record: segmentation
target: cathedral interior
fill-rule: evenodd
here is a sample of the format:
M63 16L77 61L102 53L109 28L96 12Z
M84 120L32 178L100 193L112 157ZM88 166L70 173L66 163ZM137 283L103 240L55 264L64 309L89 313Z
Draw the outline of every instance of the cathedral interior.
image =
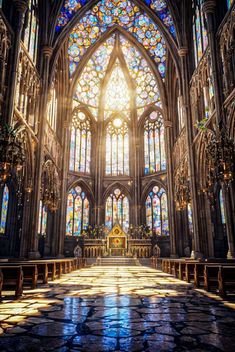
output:
M0 0L0 351L8 352L141 351L192 351L233 352L235 347L235 1L229 0Z

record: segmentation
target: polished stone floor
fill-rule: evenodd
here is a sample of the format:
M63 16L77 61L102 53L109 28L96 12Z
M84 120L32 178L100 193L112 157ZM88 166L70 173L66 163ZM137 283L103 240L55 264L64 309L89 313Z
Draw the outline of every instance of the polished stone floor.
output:
M0 351L23 352L52 351L60 352L73 351L150 351L154 352L163 351L215 351L235 351L235 312L233 304L229 304L218 298L210 297L204 293L193 290L192 286L161 272L145 267L91 267L66 275L61 279L40 287L36 290L26 292L22 299L12 302L6 297L0 305Z

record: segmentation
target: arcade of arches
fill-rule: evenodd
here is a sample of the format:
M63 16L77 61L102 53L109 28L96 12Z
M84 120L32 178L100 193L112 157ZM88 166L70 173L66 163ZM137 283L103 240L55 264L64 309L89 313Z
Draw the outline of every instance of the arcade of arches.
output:
M0 258L36 259L73 257L75 253L87 258L89 264L95 263L97 259L112 256L139 259L140 263L150 261L150 257L235 259L235 9L234 0L134 0L130 1L104 0L0 0ZM120 237L112 235L113 228L120 232Z

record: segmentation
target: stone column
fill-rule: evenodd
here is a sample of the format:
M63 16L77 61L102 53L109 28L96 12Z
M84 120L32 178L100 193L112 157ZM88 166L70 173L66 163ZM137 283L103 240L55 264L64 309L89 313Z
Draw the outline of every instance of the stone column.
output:
M32 259L39 258L40 256L38 249L38 242L37 235L38 225L39 207L41 192L41 180L42 168L44 160L44 141L45 133L46 115L48 88L49 69L50 59L53 52L52 48L48 46L44 46L42 50L43 59L42 60L42 81L41 98L39 106L39 131L38 138L39 142L36 157L36 164L35 173L36 177L33 191L33 195L32 218L31 233L30 250L28 256Z
M203 11L206 15L209 44L211 56L212 76L214 88L215 98L216 122L216 126L217 128L216 133L219 134L226 123L226 121L223 106L223 99L222 95L223 89L222 80L220 76L219 65L217 59L219 56L219 49L217 45L216 32L215 24L216 22L215 14L216 4L216 0L204 0L203 7ZM225 204L226 222L226 228L228 243L228 248L229 246L227 257L230 258L235 258L235 241L233 233L233 228L231 220L232 216L232 210L230 206L229 191L226 185L222 183L222 186Z
M164 123L165 130L165 134L166 138L165 139L167 163L167 174L168 196L168 210L169 228L170 238L171 252L171 256L172 258L176 258L178 257L177 248L176 230L175 217L175 212L174 193L174 189L173 182L174 184L173 173L172 157L171 150L172 150L171 145L172 122L170 121L165 120Z
M200 258L203 256L201 252L199 234L199 220L197 202L196 174L195 157L193 146L192 118L190 107L190 90L188 68L188 47L183 47L179 49L179 54L181 61L182 82L183 90L183 115L185 124L186 132L186 140L189 159L189 167L190 189L192 201L193 225L194 238L193 243L193 247L191 257L195 259Z
M15 7L16 13L15 19L14 36L14 42L12 50L12 57L11 68L8 80L9 84L8 89L6 107L4 115L5 122L11 125L13 121L14 109L14 102L16 89L16 85L18 73L19 61L19 57L21 41L23 26L24 22L25 14L28 8L28 0L12 0Z

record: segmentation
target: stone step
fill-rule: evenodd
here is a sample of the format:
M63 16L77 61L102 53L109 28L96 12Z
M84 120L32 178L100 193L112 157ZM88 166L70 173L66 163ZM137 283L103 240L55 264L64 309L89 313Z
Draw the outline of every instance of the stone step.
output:
M96 263L96 265L103 266L135 266L139 265L139 261L137 259L133 258L114 257L107 257L105 258L97 258Z

